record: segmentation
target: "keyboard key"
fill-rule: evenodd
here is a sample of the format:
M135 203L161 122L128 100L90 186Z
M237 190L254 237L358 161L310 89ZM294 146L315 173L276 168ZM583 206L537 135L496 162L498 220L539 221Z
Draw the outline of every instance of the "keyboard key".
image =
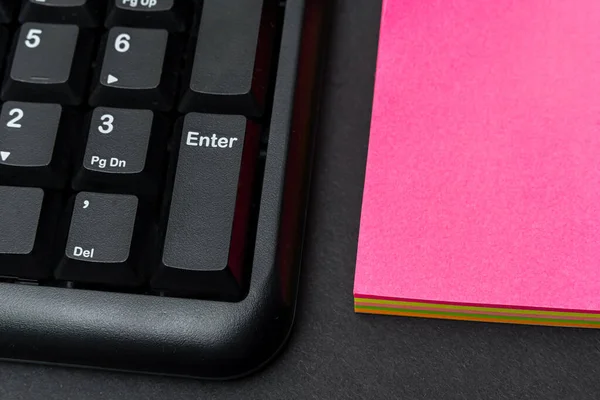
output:
M101 68L96 80L97 84L90 97L90 105L94 106L103 105L119 107L136 107L167 111L172 108L178 76L174 73L177 59L173 53L173 43L169 41L169 33L165 30L155 30L117 27L111 29L105 42Z
M184 122L172 192L162 257L159 269L153 279L153 287L171 293L232 299L238 298L243 292L246 242L253 179L258 151L259 135L255 125L241 116L197 114L187 114Z
M83 157L75 167L77 172L73 184L74 190L115 191L121 193L144 194L156 194L166 146L167 130L165 122L151 111L110 108L98 108L93 111Z
M136 196L80 192L71 203L72 215L64 255L55 273L57 279L70 281L106 284L120 286L127 286L139 284L141 277L138 270L143 242L139 240L143 232L141 215Z
M105 0L24 0L19 19L20 22L34 21L38 22L59 23L64 23L77 25L82 28L91 28L99 26L101 22L103 12L105 8Z
M5 24L12 22L14 16L19 4L17 0L0 0L0 23Z
M68 118L64 116L62 107L57 104L51 104L16 102L9 101L3 104L0 116L0 183L23 186L36 186L48 188L61 188L65 186L69 164L69 147L71 134Z
M189 0L150 0L146 1L132 0L109 0L109 10L105 24L107 28L115 26L123 26L165 29L171 32L181 32L185 30L193 5Z
M51 277L52 273L54 236L57 222L56 216L59 212L59 203L54 195L46 194L39 188L27 188L0 186L0 276L7 277L18 277L26 279L42 279Z
M260 116L263 110L269 72L271 50L273 41L274 27L270 20L273 12L268 6L263 13L263 0L235 0L231 1L213 0L205 0L194 54L189 59L194 61L191 69L186 75L185 92L178 109L182 112L194 111L233 114L240 114L252 117ZM275 3L271 1L266 1L270 5Z
M2 91L2 100L14 100L44 102L55 102L65 105L77 105L82 102L89 66L92 44L90 38L75 25L62 25L31 23L26 23L18 30L17 41L9 73L5 79Z

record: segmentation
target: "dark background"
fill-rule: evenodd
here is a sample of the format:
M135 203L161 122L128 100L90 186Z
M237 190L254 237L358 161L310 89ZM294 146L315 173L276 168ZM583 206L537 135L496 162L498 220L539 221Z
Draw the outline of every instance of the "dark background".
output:
M368 136L381 0L336 0L324 98L324 110L320 125L315 175L296 329L284 353L265 370L249 378L233 382L210 382L42 366L0 363L0 399L88 400L103 399L163 399L167 400L200 399L594 399L600 398L600 331L518 326L359 315L353 314L352 291L356 246Z

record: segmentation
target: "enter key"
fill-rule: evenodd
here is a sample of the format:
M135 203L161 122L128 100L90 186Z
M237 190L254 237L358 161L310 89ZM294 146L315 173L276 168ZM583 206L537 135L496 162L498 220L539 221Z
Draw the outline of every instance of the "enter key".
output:
M168 220L164 221L164 245L159 269L153 279L153 287L168 293L210 298L235 299L242 295L249 262L246 258L250 224L250 214L256 162L258 158L259 133L256 125L241 116L190 113L185 118L178 148L173 187L170 196Z

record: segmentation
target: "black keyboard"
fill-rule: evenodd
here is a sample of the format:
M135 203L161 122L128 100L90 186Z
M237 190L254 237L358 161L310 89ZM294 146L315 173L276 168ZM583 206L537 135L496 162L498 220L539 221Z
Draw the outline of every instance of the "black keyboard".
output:
M289 332L293 318L311 161L313 115L315 110L320 52L326 1L311 0L0 0L0 58L3 71L0 118L0 358L210 378L229 378L249 373L267 362L282 345Z

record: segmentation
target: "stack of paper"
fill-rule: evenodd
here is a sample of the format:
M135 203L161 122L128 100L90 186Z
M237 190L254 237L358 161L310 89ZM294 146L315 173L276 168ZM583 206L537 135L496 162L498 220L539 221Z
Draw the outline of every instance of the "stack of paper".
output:
M387 0L384 5L354 295L356 312L485 321L587 327L600 327L600 0Z

